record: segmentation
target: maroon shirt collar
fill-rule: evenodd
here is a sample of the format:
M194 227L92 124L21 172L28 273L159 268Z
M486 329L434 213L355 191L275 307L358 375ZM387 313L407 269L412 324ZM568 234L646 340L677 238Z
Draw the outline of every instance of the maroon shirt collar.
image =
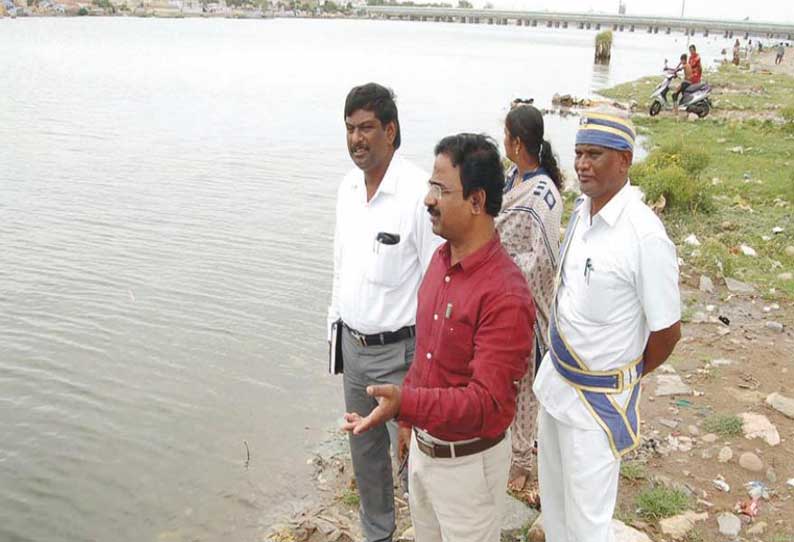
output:
M495 230L492 238L484 245L464 258L454 266L450 266L451 260L451 250L449 242L444 243L439 249L439 251L442 261L447 269L458 267L464 272L470 272L476 269L489 260L497 253L501 246L499 233Z

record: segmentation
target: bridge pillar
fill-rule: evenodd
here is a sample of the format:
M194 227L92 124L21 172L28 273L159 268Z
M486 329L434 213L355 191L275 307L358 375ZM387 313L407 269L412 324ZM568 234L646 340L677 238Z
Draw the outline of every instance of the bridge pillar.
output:
M632 24L630 27L630 32L634 32L635 30L635 25Z
M553 24L550 20L546 22L547 29L548 28L552 28Z
M622 33L624 30L624 25L620 25L619 29Z
M583 22L579 22L578 25L577 24L579 30L585 29L584 28L584 24Z
M650 35L653 32L653 28L654 27L650 26L647 29L647 31Z
M555 28L560 28L561 24L560 21L555 21Z
M595 29L600 31L601 29L601 24L599 23L597 23L595 27Z
M494 24L494 19L492 18L488 18L488 24L490 25Z
M590 30L591 28L591 23L587 22L589 23L586 23L586 29Z
M613 31L617 31L619 27L618 24L613 24Z
M706 29L704 31L704 37L708 37L709 35L709 31L710 30Z
M538 25L538 21L536 20L532 20L531 26L533 27L537 27Z
M671 29L669 26L666 30L666 34L668 35L671 34Z
M567 29L568 27L568 22L566 21L564 22L563 23L563 28Z

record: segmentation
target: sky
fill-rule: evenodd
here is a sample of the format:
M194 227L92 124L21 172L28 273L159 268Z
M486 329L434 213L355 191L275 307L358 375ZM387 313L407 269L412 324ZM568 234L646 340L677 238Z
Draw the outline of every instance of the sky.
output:
M624 0L627 7L626 15L649 15L678 17L681 15L682 1L685 1L684 17L718 19L730 19L741 20L748 16L751 21L782 23L794 25L794 1L789 0ZM498 9L512 9L534 11L593 12L617 13L620 0L489 0ZM476 7L481 7L487 0L472 1Z

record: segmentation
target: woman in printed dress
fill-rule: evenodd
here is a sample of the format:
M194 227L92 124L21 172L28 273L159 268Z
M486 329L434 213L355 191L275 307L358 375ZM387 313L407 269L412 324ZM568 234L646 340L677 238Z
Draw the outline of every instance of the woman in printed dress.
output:
M544 139L544 124L541 112L532 105L517 105L510 110L505 119L504 140L506 155L513 164L507 174L502 211L495 221L502 243L526 278L534 300L536 311L535 342L527 373L521 381L518 393L515 418L511 427L513 455L508 488L517 492L525 491L531 478L534 465L537 405L532 389L532 385L536 368L546 351L548 326L558 260L563 202L561 195L563 179L550 143ZM536 500L536 495L530 493L528 501Z

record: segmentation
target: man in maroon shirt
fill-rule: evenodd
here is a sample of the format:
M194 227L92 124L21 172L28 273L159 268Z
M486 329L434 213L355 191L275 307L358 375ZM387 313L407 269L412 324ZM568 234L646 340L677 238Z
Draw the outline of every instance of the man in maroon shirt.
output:
M366 418L356 413L346 413L344 428L357 435L396 417L401 424L400 449L410 440L409 466L410 507L417 542L446 541L498 542L510 459L510 439L505 437L515 412L516 384L525 373L533 339L534 309L527 283L500 242L493 222L501 207L504 178L499 153L493 141L483 135L461 134L444 138L435 148L436 159L426 201L434 232L447 240L434 254L418 292L416 355L402 387L393 385L370 386L366 391L380 403Z

